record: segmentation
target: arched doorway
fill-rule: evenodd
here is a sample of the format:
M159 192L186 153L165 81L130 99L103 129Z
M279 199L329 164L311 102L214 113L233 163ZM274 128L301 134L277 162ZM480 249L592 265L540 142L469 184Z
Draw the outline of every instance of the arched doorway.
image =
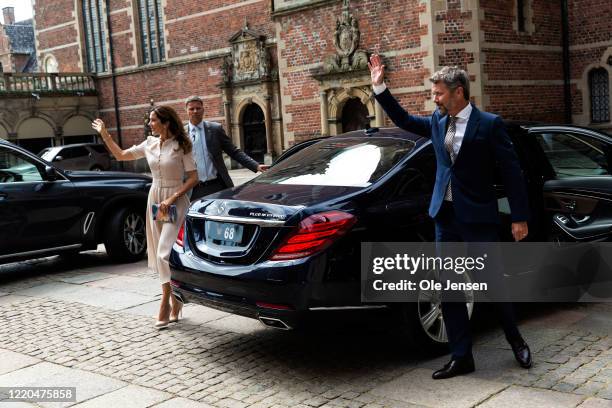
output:
M367 107L362 103L360 99L355 97L347 100L342 110L341 121L342 119L342 132L347 132L357 130L366 129L370 127L369 113Z
M21 123L17 131L17 141L20 146L36 154L45 148L53 145L54 131L50 124L41 118L33 117L27 119Z
M242 118L242 122L244 141L244 151L257 162L262 163L264 162L264 156L267 152L266 131L264 114L261 108L256 103L250 103L245 109Z
M63 130L63 144L85 143L96 142L97 137L91 126L91 119L80 115L76 115L69 118L64 124L62 128Z

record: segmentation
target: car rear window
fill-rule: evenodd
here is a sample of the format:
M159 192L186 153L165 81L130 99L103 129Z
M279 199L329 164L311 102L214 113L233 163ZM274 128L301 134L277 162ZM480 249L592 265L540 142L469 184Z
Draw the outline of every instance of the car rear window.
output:
M108 152L104 145L90 145L91 148L95 151L99 153L108 153Z
M87 156L89 153L85 147L79 146L77 147L67 147L63 148L59 154L60 155L65 159L75 158L80 157Z
M360 187L368 186L376 181L404 157L414 149L415 143L409 140L390 138L360 138L335 138L323 140L307 147L282 161L255 179L255 183L335 186Z

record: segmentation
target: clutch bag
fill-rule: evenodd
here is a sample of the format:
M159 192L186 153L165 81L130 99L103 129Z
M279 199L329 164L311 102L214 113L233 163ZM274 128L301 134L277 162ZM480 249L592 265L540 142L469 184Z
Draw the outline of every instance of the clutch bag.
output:
M154 221L175 223L177 216L177 210L176 205L172 205L168 207L168 210L164 213L160 211L160 204L152 204L152 213Z

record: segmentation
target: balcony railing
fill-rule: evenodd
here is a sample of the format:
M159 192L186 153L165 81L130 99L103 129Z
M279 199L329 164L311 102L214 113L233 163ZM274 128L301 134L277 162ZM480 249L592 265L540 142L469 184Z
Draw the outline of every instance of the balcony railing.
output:
M0 77L0 93L45 93L90 94L95 93L95 85L93 75L78 73L3 73Z

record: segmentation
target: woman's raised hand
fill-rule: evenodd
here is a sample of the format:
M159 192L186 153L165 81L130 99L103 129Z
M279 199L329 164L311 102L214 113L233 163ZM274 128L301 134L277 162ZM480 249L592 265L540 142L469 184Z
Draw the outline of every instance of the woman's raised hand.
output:
M103 136L106 132L106 130L104 122L101 119L97 118L99 119L95 119L92 123L92 128L95 130Z

